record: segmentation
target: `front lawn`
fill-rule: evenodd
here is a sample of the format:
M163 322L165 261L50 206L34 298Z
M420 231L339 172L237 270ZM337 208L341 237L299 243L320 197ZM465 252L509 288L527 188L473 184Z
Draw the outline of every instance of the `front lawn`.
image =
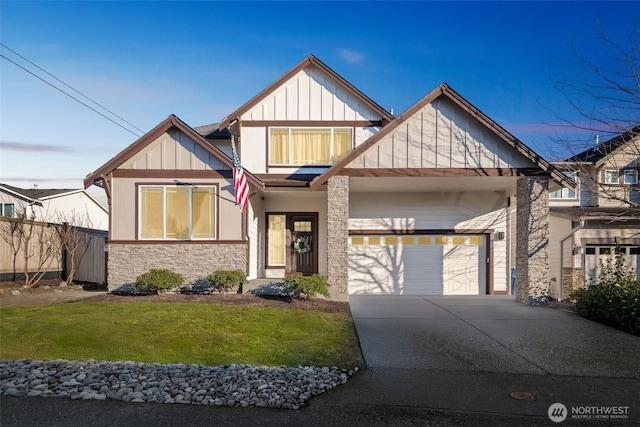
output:
M343 313L331 313L238 306L221 306L209 304L125 303L101 303L80 302L74 303L34 307L9 307L0 309L0 359L15 359L26 358L42 360L58 359L81 360L91 359L108 361L125 360L153 363L178 363L208 365L246 364L256 366L295 366L299 365L336 366L342 368L364 367L355 330L350 315Z

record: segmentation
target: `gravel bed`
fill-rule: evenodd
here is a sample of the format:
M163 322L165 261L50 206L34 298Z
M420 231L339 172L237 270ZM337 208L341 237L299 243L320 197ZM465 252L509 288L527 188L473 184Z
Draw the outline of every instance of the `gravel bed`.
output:
M151 364L136 362L69 361L65 360L41 361L25 359L0 361L0 395L17 397L32 396L89 400L118 400L142 403L146 402L230 406L247 406L296 409L303 405L312 397L345 383L358 370L345 370L336 368L306 366L292 367L255 367L247 365L213 366L174 364Z

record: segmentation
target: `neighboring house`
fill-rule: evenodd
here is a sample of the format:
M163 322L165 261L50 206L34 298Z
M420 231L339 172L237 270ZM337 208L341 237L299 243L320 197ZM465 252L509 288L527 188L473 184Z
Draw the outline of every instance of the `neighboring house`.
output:
M192 281L219 269L243 269L249 277L278 279L293 274L323 274L330 281L332 299L346 300L350 294L510 294L513 268L517 275L516 298L532 304L545 303L549 295L548 256L549 190L575 186L574 182L443 83L398 117L393 116L313 56L309 56L217 125L192 128L173 115L85 178L85 188L95 184L105 188L110 205L108 285L113 290L151 268L170 268ZM235 202L232 173L232 138L236 146L251 189L249 204L242 214Z
M601 263L607 263L617 245L624 254L627 266L637 270L640 265L640 194L638 186L638 168L640 164L640 126L605 142L595 143L593 147L570 158L554 165L576 179L577 191L565 188L550 193L550 272L552 297L565 300L571 291L587 283L596 276Z
M83 189L24 189L0 183L0 216L13 217L24 210L28 218L33 218L38 221L55 223L66 222L72 225L104 231L108 230L109 216L107 209Z

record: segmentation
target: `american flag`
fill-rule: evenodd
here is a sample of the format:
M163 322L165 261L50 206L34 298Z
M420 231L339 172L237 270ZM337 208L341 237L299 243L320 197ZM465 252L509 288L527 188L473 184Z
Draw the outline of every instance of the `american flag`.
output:
M243 212L249 197L250 192L248 184L236 150L234 145L232 146L233 168L234 187L235 191L236 199L237 204L240 206L241 212Z

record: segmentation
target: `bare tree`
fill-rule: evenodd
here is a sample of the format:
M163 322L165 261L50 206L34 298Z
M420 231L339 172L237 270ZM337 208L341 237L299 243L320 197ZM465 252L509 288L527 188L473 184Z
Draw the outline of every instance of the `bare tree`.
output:
M82 229L85 228L92 228L92 223L88 214L80 215L74 211L70 214L58 214L55 228L57 235L59 248L67 255L63 257L68 269L66 269L66 282L72 283L79 266L90 247L91 241L94 239L95 235Z
M14 218L3 218L2 227L0 231L2 238L7 244L11 252L12 272L12 281L17 281L17 263L18 255L22 247L23 241L20 237L20 231L23 227L23 223L26 219L26 212L21 212Z
M29 212L25 205L16 209L16 217L3 220L3 225L0 231L3 239L9 246L12 252L13 280L17 280L18 258L23 262L21 266L24 277L24 287L33 287L44 277L52 263L57 263L56 258L60 251L59 241L56 236L54 224L36 221L34 211Z
M577 61L577 72L553 79L554 86L563 96L572 110L578 114L578 120L556 114L560 121L560 133L583 136L571 139L565 136L563 145L572 153L563 166L569 171L577 173L584 193L596 197L588 204L596 206L610 202L633 209L640 208L640 198L637 194L637 180L640 155L640 27L635 26L625 40L617 41L609 37L602 28L595 29L595 39L591 41L589 52L583 53L574 49L574 57ZM594 52L605 53L599 56Z

